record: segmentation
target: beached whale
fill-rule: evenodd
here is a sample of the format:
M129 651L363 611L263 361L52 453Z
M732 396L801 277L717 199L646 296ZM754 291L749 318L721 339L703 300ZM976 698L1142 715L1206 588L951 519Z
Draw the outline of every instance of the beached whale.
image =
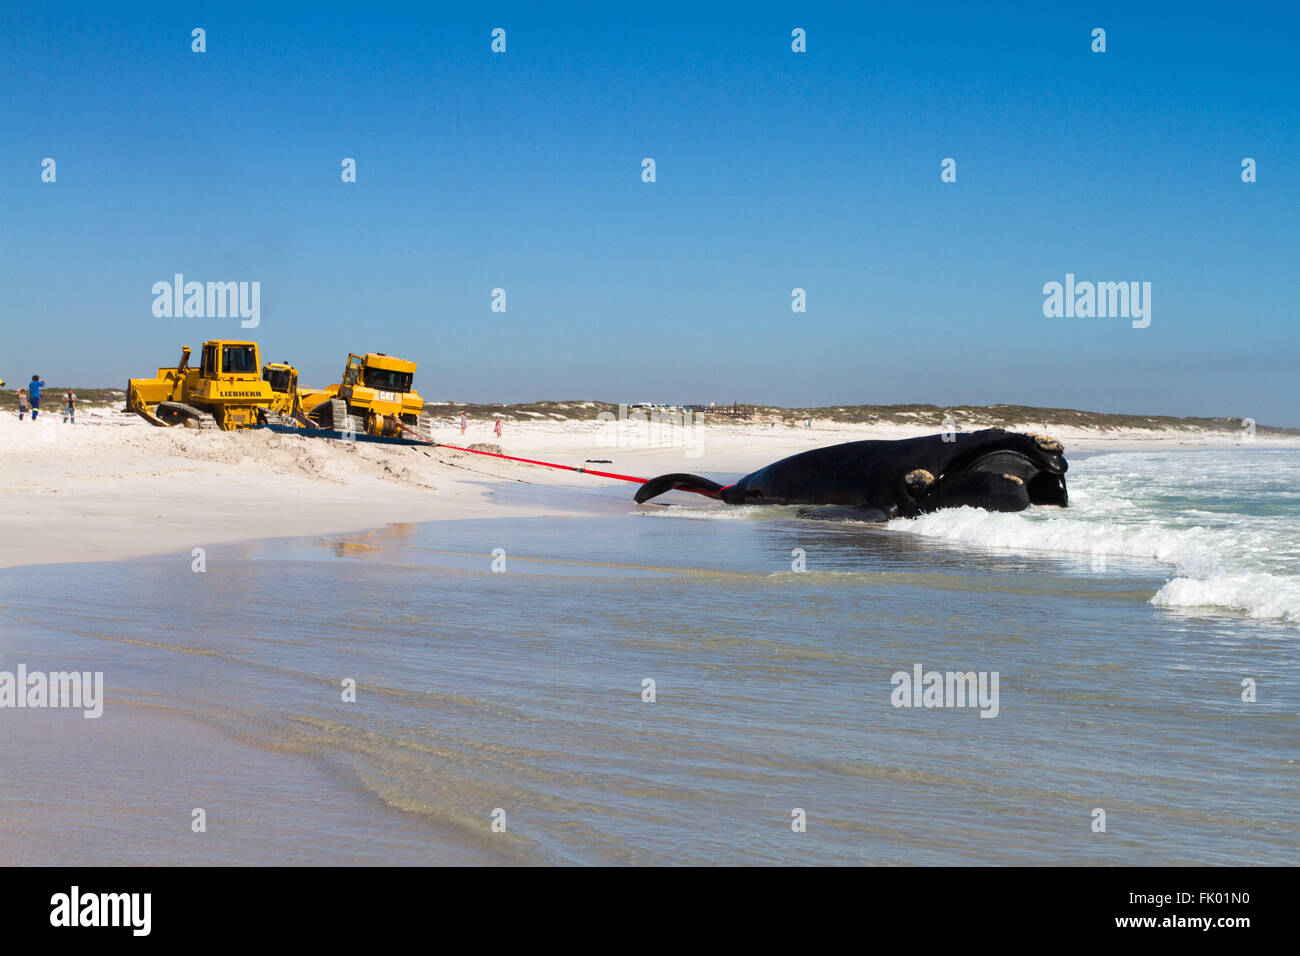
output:
M993 511L1015 512L1033 505L1068 506L1065 473L1068 467L1061 443L1049 437L990 429L967 433L950 433L908 439L856 441L803 452L764 467L727 486L690 474L667 474L645 481L634 497L639 504L671 490L691 490L735 505L766 504L829 506L854 510L856 520L882 521L966 505Z

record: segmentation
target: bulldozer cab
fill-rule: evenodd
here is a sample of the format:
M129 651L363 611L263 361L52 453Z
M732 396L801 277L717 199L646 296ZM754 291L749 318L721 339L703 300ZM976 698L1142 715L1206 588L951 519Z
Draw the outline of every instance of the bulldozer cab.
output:
M287 363L269 363L262 369L262 377L271 390L270 402L262 416L273 423L288 424L284 419L291 419L300 424L308 424L306 417L302 412L301 398L298 388L298 369Z
M364 356L350 354L341 384L346 388L360 386L380 392L405 394L412 390L414 363L388 356L383 353L368 353Z
M297 369L285 363L271 363L263 368L262 377L270 386L275 393L290 394L296 390L297 378Z
M260 374L258 350L256 343L215 340L204 343L200 368L200 377L209 380L242 377L256 377Z

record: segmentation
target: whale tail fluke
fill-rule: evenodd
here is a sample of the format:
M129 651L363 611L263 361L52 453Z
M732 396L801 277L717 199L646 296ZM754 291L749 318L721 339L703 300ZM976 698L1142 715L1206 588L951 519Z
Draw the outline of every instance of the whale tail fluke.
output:
M694 475L682 473L673 473L652 478L641 485L634 497L635 503L642 503L671 490L681 490L699 493L712 498L718 498L723 486L709 479Z

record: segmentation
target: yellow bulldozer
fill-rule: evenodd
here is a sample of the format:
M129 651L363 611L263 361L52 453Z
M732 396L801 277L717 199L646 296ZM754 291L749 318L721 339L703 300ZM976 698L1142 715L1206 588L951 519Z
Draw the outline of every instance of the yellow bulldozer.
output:
M411 388L417 366L415 362L379 353L368 353L364 355L349 354L340 384L321 389L299 389L301 412L319 427L362 434L387 437L417 436L428 438L429 422L423 414L424 400Z
M213 422L223 430L254 427L269 421L280 423L291 421L307 424L301 410L297 369L279 362L262 368L258 343L249 341L211 340L203 344L199 368L189 367L191 349L184 345L180 362L175 367L159 368L155 378L130 379L127 388L127 410L135 412L153 424L161 426L187 425L197 427Z

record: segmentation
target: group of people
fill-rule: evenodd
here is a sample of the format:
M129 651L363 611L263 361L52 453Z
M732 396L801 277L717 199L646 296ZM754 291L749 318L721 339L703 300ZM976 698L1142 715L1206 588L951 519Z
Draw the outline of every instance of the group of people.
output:
M41 403L41 389L47 385L39 375L33 375L31 381L27 387L18 389L18 419L22 420L26 417L30 407L30 416L33 421L38 417ZM77 398L70 386L65 392L63 398L63 422L75 424L75 409Z

